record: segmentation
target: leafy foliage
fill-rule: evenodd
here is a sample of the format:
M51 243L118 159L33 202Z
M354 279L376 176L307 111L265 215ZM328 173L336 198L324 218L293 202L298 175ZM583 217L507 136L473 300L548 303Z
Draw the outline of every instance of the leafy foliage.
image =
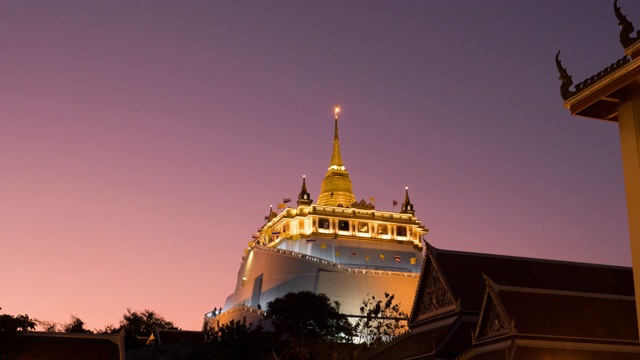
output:
M290 292L281 297L275 299L267 304L266 318L271 320L274 328L277 339L287 341L288 345L284 348L289 350L285 355L289 358L309 359L318 347L325 343L345 343L350 342L353 335L353 329L346 316L339 312L339 302L331 304L329 298L324 294L318 294L308 291Z
M33 320L40 329L45 332L61 332L60 327L59 329L59 324L53 321L41 320L37 319L33 319Z
M120 322L120 329L124 329L127 334L138 336L150 336L156 329L169 330L181 330L175 326L173 322L167 320L153 311L146 309L141 312L137 311L133 311L129 307Z
M241 321L232 321L216 328L210 328L206 331L205 336L211 350L211 359L263 359L270 358L271 350L271 334L265 331L261 325L254 326L252 323L246 324L246 317Z
M376 299L376 296L367 297L363 300L360 309L360 313L364 317L356 322L355 330L359 336L361 341L367 344L371 347L375 347L389 342L407 330L406 322L408 318L407 314L399 309L399 303L394 303L395 296L385 292L384 299Z
M35 329L36 323L30 319L28 315L20 315L14 316L6 314L0 314L0 360L11 359L25 349L24 343L20 340L19 333L22 332Z
M84 328L85 324L81 319L74 315L71 315L71 319L69 323L64 325L64 332L69 333L93 333L92 331Z

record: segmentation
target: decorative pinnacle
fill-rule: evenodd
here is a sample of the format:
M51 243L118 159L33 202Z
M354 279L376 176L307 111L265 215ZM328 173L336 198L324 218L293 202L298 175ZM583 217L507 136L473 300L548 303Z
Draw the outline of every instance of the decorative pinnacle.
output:
M403 204L402 203L401 213L405 213L414 214L414 211L413 204L411 204L409 197L408 191L408 187L405 187L405 198Z
M338 132L338 114L340 111L340 107L335 107L334 112L335 122L334 137L334 141L339 141Z
M555 59L556 65L560 75L559 79L561 80L561 84L560 88L561 96L563 100L567 100L573 96L578 92L574 90L570 90L570 88L573 84L572 77L568 74L567 70L563 67L559 57L560 51L557 52Z
M310 197L310 195L307 190L306 181L306 177L307 176L303 175L303 180L301 190L299 194L298 195L297 205L300 206L308 206L312 204L312 200Z
M330 165L329 170L340 170L344 171L345 169L342 160L340 151L338 129L338 114L340 111L340 107L336 107L334 110L335 121L334 130L334 141L331 161Z
M305 174L304 176L303 174L303 182L302 186L301 193L307 193L306 178Z
M629 47L635 43L640 37L640 31L636 32L637 37L631 37L634 31L634 27L633 25L622 12L620 7L618 5L616 0L614 2L614 12L618 20L618 24L621 28L620 33L620 42L624 49Z

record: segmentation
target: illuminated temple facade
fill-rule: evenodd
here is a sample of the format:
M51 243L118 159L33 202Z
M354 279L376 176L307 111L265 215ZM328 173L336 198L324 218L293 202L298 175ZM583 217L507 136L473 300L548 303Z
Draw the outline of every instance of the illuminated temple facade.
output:
M370 295L383 298L385 292L394 294L402 310L410 313L423 261L423 245L422 238L428 231L414 215L414 211L407 188L399 212L375 210L375 204L363 200L357 201L352 189L352 183L342 160L338 131L338 118L336 109L334 137L330 166L322 182L317 202L312 201L304 176L295 208L280 204L284 209L279 213L270 210L265 223L249 243L238 272L235 291L229 295L223 309L205 314L205 326L216 326L246 317L247 321L256 323L264 314L267 303L290 292L309 291L326 294L331 300L341 302L340 311L355 321L360 314L359 310L363 299Z

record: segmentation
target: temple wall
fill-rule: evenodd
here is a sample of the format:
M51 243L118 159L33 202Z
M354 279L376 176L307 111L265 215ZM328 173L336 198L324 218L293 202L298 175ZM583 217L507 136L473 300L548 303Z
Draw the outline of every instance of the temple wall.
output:
M313 261L295 256L258 249L254 249L247 256L239 274L239 283L244 285L239 286L234 293L228 297L224 307L225 311L239 305L245 305L265 310L268 302L289 292L301 291L305 290L324 293L333 300L341 301L341 312L350 315L359 315L359 307L367 294L374 295L378 298L382 298L385 291L396 295L396 301L400 303L403 311L410 312L419 276L415 273L406 273L398 275L390 275L384 271L373 271L353 270L349 272L328 262Z

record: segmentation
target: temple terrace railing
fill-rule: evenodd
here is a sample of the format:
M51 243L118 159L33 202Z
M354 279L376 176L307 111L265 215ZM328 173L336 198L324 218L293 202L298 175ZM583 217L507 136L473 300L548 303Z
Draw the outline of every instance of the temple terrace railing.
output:
M416 278L421 275L418 273L397 271L375 270L369 269L355 268L343 265L324 259L289 250L268 247L266 246L254 244L252 248L286 255L304 259L333 267L349 273L365 274L372 275L398 276Z

